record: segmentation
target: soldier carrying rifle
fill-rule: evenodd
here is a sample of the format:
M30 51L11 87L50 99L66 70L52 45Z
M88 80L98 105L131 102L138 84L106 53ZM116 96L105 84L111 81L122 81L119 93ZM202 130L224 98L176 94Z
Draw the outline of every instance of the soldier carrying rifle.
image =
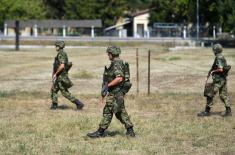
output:
M105 68L103 76L103 84L101 92L102 100L106 97L106 103L103 110L103 117L99 125L99 126L98 130L92 133L88 133L87 136L91 138L96 138L104 136L104 132L109 126L112 120L113 114L115 114L116 118L124 125L127 130L126 135L129 136L134 137L135 135L132 122L131 122L124 105L124 95L128 92L131 87L130 79L129 66L127 62L122 62L124 61L119 58L119 55L121 52L120 48L113 46L107 48L107 52L110 62L111 60L111 65L107 68L106 66Z

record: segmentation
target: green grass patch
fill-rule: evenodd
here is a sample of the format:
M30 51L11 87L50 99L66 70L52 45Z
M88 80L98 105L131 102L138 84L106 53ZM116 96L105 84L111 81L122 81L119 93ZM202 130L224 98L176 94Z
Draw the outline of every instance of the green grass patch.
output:
M181 60L181 57L177 56L172 57L168 58L169 61L174 61Z
M94 75L92 73L88 72L85 70L81 70L80 72L70 75L74 78L88 79L94 78Z
M42 98L46 98L48 97L48 93L44 92L36 91L30 91L32 92L24 91L13 90L11 91L0 91L0 98L16 98L20 97L24 98L27 97L31 97L39 99Z

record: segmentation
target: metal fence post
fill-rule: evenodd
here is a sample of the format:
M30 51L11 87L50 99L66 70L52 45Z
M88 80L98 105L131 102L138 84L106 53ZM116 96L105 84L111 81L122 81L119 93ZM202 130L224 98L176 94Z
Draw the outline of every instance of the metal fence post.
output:
M19 32L20 34L19 29L19 22L17 19L15 22L15 50L18 51L19 49L19 34L20 36Z
M137 92L137 96L139 93L139 56L138 47L136 50L136 75L137 87L137 91L136 89Z
M148 95L150 95L150 55L151 53L149 49L148 54Z

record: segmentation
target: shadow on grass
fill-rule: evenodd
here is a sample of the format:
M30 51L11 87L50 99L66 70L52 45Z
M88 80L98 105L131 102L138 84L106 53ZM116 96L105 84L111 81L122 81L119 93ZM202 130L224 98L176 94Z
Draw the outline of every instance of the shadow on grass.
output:
M62 110L73 109L73 108L63 104L62 105L58 105L57 109L60 110Z
M215 115L222 116L222 112L210 112L211 117L213 115Z
M105 137L113 137L118 135L123 136L124 136L124 134L118 131L106 131L105 134L104 138Z

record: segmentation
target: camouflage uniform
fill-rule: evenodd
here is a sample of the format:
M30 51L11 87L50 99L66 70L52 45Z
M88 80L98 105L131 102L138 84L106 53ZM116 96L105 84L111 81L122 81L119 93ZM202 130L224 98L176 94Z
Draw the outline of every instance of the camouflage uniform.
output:
M133 125L129 118L129 117L125 109L124 100L124 95L122 91L121 92L121 87L122 83L109 89L109 93L106 99L106 104L103 110L103 117L99 125L101 128L106 129L107 129L112 119L114 113L116 117L122 124L124 124L126 129L127 128L133 127ZM111 64L108 69L108 81L110 82L115 79L115 78L120 76L123 77L124 75L124 70L123 61L119 59L116 59L112 61Z
M230 101L229 96L227 90L227 76L228 72L231 67L228 69L229 65L228 67L226 60L222 54L222 46L219 44L215 44L213 47L213 51L215 55L215 59L213 64L208 74L208 79L210 75L212 72L212 77L213 81L212 84L207 84L205 85L209 87L205 87L204 96L207 97L207 105L206 103L205 111L198 113L198 116L209 116L210 114L210 110L213 104L213 99L215 95L219 92L219 95L222 102L224 103L226 110L225 114L222 116L230 116L232 115L230 105Z
M124 65L124 62L118 57L121 52L120 48L113 46L107 48L107 52L111 61L111 65L107 68L108 67L105 67L103 83L101 94L102 97L105 97L107 94L106 100L106 104L103 110L103 117L99 125L99 129L96 131L92 133L88 133L87 136L91 138L96 138L104 136L104 132L109 126L112 120L113 114L115 114L116 118L123 124L124 124L126 129L127 129L126 135L131 137L135 137L135 134L133 129L133 125L125 109L124 100L124 94L128 92L131 86L131 82L127 85L126 62ZM118 78L119 77L123 77L123 81L111 87L108 87L108 84L113 82L114 80ZM128 79L129 77L129 71L128 72ZM128 65L128 70L129 70L129 66ZM128 87L123 87L126 86Z
M74 97L68 90L73 84L70 80L68 76L68 71L71 67L73 65L69 65L67 54L63 51L64 46L65 48L65 43L62 41L57 41L55 44L56 47L58 52L57 56L55 58L53 68L53 74L57 74L59 73L56 73L61 64L64 64L64 68L60 74L55 76L57 76L55 82L53 78L53 85L51 91L51 98L52 102L51 109L54 110L58 107L58 91L60 90L63 96L72 102L76 105L77 109L82 109L84 105L84 104ZM54 79L54 75L53 76Z
M68 88L69 88L73 85L68 76L68 73L66 69L64 69L60 75L58 76L57 80L53 83L53 87L51 91L51 98L53 103L58 103L58 91L60 90L63 96L69 100L74 103L76 99L68 90ZM60 64L65 64L65 68L66 68L66 64L68 63L68 59L67 54L62 50L64 49L60 49L60 50L55 58L55 61L54 61L56 68L55 66L55 70L57 70Z
M222 73L213 73L212 77L213 81L212 85L213 90L211 94L207 97L207 104L210 108L213 104L213 99L215 95L219 92L219 95L222 102L224 103L225 107L230 107L230 102L227 90L227 80L226 75L225 75ZM228 65L227 64L226 60L222 54L220 53L219 53L215 55L215 59L211 69L210 71L214 70L218 68L223 68Z

